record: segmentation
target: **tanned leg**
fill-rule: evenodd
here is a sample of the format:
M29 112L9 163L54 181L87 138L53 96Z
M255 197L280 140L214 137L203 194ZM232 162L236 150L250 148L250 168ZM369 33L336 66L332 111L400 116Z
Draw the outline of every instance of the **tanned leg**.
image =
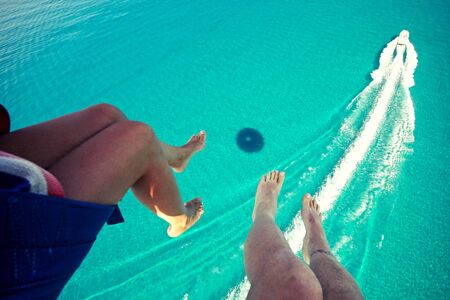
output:
M117 108L108 104L98 104L77 112L70 114L45 122L17 130L11 133L0 137L0 149L31 161L45 169L49 169L54 164L73 150L101 131L118 122L127 121L126 116ZM191 157L197 152L203 149L205 145L206 133L202 130L199 134L193 135L185 145L181 147L176 147L160 142L162 150L167 162L176 172L182 172L186 167Z
M113 106L106 104L99 104L80 111L38 124L20 129L9 134L0 137L0 149L31 161L45 169L49 169L55 163L74 149L101 131L114 123L126 120L126 118L122 112Z
M159 141L149 126L142 123L129 121L124 121L113 124L92 137L58 161L49 169L62 183L67 197L87 201L104 204L113 204L118 202L131 186L135 194L140 201L159 216L170 224L168 234L173 237L180 235L197 221L203 212L202 203L198 198L183 204L174 177L164 156Z
M163 154L167 161L174 171L179 172L183 172L188 164L190 159L196 152L200 151L204 148L206 139L206 131L201 131L196 135L192 135L191 137L185 145L180 147L176 147L160 142Z

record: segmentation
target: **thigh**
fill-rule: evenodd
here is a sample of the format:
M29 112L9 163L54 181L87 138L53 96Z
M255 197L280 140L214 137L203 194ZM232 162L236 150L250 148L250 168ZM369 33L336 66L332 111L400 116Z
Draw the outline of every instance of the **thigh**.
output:
M102 130L114 123L126 119L124 115L116 108L107 104L99 104L88 108L81 111L60 117L56 119L21 129L0 137L0 150L22 157L35 163L42 167L47 169L75 148Z
M66 197L86 201L103 204L115 204L122 198L127 191L147 171L152 148L150 143L159 143L150 128L143 123L128 121L124 121L111 125L75 149L52 166L49 171L60 181L64 189Z
M310 269L294 255L291 251L284 250L277 253L272 253L271 257L267 258L265 263L264 274L251 283L251 287L247 299L271 299L322 300L322 290L319 282Z
M293 253L280 230L273 220L268 217L257 217L250 231L245 244L244 254L245 266L248 277L251 283L251 288L247 299L321 299L322 291L319 282L309 267L304 263Z

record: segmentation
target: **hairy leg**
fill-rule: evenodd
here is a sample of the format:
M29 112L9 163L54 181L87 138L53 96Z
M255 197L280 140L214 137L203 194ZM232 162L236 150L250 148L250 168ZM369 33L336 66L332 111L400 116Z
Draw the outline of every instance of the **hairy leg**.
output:
M131 186L135 194L140 201L159 216L171 224L167 233L171 236L178 236L195 223L204 211L200 199L195 199L183 205L174 177L161 150L160 143L150 127L142 123L129 121L122 121L114 124L101 131L65 156L50 168L50 172L54 174L62 183L67 197L103 204L115 204L121 199Z
M319 283L312 272L291 250L283 235L274 221L277 207L277 200L284 178L284 174L277 171L273 171L262 177L257 190L254 210L253 215L253 224L246 241L245 246L245 267L247 275L251 284L251 288L249 292L248 299L322 299L322 291Z
M362 293L351 275L337 260L332 254L322 226L322 216L317 202L307 193L302 200L302 219L305 225L306 231L302 252L305 259L321 284L324 299L363 299Z
M20 129L4 136L0 137L0 149L31 161L44 168L48 169L59 160L81 144L107 127L115 123L126 119L122 112L113 106L106 104L98 104L89 108L42 123Z

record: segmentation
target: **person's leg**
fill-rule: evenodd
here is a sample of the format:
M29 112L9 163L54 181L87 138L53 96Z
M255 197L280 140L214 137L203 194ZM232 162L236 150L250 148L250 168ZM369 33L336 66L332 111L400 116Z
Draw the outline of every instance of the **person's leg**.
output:
M106 104L99 104L80 111L45 122L17 130L7 135L0 137L0 149L31 161L44 168L47 169L75 148L105 128L117 122L127 120L122 112L113 106Z
M101 131L65 156L48 170L59 179L65 190L66 197L103 204L115 204L121 199L131 186L135 194L140 201L159 216L170 224L168 231L169 236L178 236L195 223L200 217L203 212L202 202L197 198L183 205L174 177L162 152L160 144L150 127L142 123L129 121L122 121L114 124Z
M6 135L0 137L0 149L31 161L45 169L49 169L54 164L63 157L99 132L116 123L127 120L126 116L117 108L108 104L98 104L77 112L70 114L45 122L23 128ZM175 171L182 172L186 167L192 155L204 148L206 136L206 132L202 131L198 134L193 136L183 147L174 147L161 142L161 147L168 163L172 166Z
M324 299L363 299L363 296L357 284L349 272L344 269L344 268L332 254L322 226L322 215L319 207L316 201L307 193L302 200L302 208L301 215L306 228L306 234L304 240L302 252L305 260L307 262L319 281L322 287L323 295Z
M206 131L201 131L196 135L192 135L188 142L184 146L178 147L172 146L160 141L161 148L164 156L171 167L177 172L183 172L187 165L191 157L197 152L203 149L205 145L206 137Z
M284 172L272 171L261 178L260 182L257 189L253 217L253 224L245 243L245 267L247 275L251 284L251 288L248 295L248 299L322 299L322 291L319 283L312 272L291 250L283 235L274 220L277 208L277 200L284 178Z

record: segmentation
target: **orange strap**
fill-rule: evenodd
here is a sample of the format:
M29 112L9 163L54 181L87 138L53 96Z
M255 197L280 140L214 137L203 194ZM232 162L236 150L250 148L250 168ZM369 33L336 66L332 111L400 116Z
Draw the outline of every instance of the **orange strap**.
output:
M8 112L4 106L0 104L0 135L2 135L6 134L10 132L10 117Z

